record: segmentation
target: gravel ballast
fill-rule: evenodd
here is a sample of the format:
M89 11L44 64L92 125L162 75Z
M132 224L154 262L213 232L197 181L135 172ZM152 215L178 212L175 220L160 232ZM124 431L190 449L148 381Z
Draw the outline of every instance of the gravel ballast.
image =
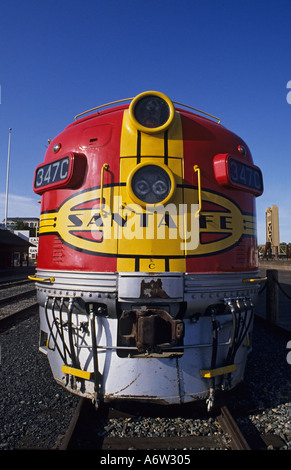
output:
M39 322L37 314L1 333L0 338L1 356L0 391L1 395L0 408L0 449L34 448L47 449L54 447L57 436L65 433L79 400L77 396L70 394L54 382L46 356L38 351ZM34 310L38 312L38 306Z

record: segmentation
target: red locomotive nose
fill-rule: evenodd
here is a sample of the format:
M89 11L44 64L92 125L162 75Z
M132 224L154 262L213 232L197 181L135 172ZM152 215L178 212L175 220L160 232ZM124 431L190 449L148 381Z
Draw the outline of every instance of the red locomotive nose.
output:
M72 123L50 143L43 163L36 168L34 179L34 191L42 196L37 272L35 276L40 315L40 350L47 355L55 380L67 390L96 402L120 400L176 405L206 398L209 409L213 404L215 389L233 389L243 378L247 355L250 351L254 306L259 288L256 230L255 198L263 192L263 180L259 168L254 165L249 149L243 140L219 124L220 120L207 113L172 101L160 92L148 91L128 100L118 100L77 115ZM99 109L129 100L130 104L118 105L104 111Z

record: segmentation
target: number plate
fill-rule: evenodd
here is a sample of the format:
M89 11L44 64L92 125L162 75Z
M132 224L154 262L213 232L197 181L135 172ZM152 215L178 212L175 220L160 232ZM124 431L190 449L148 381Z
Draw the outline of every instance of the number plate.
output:
M67 155L59 159L44 165L42 164L37 167L35 172L34 181L34 192L40 194L47 190L61 188L66 187L70 187L74 183L76 183L74 173L78 173L77 177L80 179L80 175L84 174L84 160L80 157L78 161L77 155L71 154L67 154ZM74 171L76 166L78 166L78 171ZM80 163L79 165L75 164Z
M228 158L228 170L229 178L232 184L236 185L236 184L257 192L261 194L263 190L263 184L261 171L256 167L250 166L236 160L232 158Z
M257 196L261 195L263 192L263 180L261 170L257 167L253 165L247 164L227 154L223 154L219 155L216 155L214 159L214 171L216 179L221 185L234 187L246 191L250 192Z

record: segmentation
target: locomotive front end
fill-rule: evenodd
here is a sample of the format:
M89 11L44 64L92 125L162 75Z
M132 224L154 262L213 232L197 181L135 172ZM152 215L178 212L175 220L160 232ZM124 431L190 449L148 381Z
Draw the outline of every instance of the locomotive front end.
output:
M253 163L249 149L240 138L224 128L210 116L204 116L172 101L162 93L151 91L139 95L126 104L116 102L108 109L94 109L95 113L85 117L81 115L50 143L44 162L36 168L33 190L42 196L39 249L36 279L41 323L40 348L48 357L55 380L70 391L97 401L129 399L170 404L182 403L207 398L211 405L216 388L232 388L243 379L246 359L251 346L253 307L259 286L256 239L255 197L263 193L262 173Z

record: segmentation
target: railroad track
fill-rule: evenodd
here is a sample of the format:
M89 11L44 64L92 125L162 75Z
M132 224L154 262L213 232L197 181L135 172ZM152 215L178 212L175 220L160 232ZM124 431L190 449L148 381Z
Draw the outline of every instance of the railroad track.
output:
M10 303L18 301L20 300L29 298L35 295L36 291L35 287L31 287L27 290L22 292L16 293L15 293L12 295L10 294L7 296L0 298L0 307L7 304L12 304Z
M29 312L31 308L37 305L36 290L34 285L30 284L27 288L19 289L20 284L16 283L9 283L6 288L5 291L1 291L0 300L0 328L4 328L8 325L12 324L19 318L25 318Z
M142 450L168 451L173 450L212 449L250 450L251 448L236 423L230 411L226 405L221 406L220 411L216 419L217 427L219 432L208 435L164 436L117 437L103 436L101 431L96 432L96 429L103 425L106 420L114 418L124 418L124 428L127 420L134 418L133 414L114 409L103 405L99 411L94 409L92 404L88 400L81 398L71 422L66 435L60 437L56 446L61 450L87 449L109 451ZM166 410L170 417L172 411ZM191 414L187 419L191 421Z
M0 291L6 289L13 287L30 284L32 284L32 281L28 279L21 279L19 280L13 280L9 281L9 280L4 281L0 281Z

